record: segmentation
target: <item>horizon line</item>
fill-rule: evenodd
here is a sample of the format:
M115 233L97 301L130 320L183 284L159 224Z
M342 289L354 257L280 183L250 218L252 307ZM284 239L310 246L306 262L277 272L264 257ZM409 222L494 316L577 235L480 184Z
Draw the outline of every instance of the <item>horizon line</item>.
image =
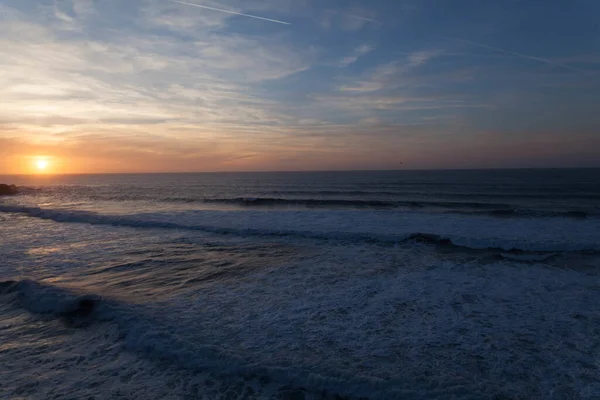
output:
M162 172L112 172L62 173L45 173L41 174L31 173L26 173L18 174L12 173L4 174L0 173L0 176L8 177L9 176L23 176L42 177L65 176L100 175L164 175L187 174L244 174L259 173L263 174L272 173L337 173L360 172L419 172L434 171L438 172L447 171L497 171L520 170L565 170L600 169L600 166L588 167L498 167L476 168L427 168L405 169L358 169L336 170L262 170L240 171L184 171Z

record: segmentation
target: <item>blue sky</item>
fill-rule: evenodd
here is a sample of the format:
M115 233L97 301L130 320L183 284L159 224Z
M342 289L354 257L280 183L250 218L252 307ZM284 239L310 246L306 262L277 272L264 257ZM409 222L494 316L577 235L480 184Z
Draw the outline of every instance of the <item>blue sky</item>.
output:
M439 0L360 1L260 0L183 1L230 12L219 11L166 0L0 0L0 158L0 172L25 171L32 157L48 157L61 172L101 172L436 168L600 166L600 2L595 0L554 1L522 0L489 1ZM284 23L233 14L243 13Z

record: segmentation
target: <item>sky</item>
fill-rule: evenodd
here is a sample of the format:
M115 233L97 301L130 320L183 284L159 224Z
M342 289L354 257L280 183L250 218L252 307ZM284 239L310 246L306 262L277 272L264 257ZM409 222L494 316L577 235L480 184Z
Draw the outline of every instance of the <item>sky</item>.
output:
M551 167L600 167L600 0L389 0L181 0L0 0L0 174L41 172L68 173L396 169Z

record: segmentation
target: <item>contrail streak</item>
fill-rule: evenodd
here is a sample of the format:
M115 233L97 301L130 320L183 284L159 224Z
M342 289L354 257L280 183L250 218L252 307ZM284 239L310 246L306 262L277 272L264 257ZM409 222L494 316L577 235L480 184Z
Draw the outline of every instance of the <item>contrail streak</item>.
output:
M454 38L452 38L453 40L469 44L490 50L500 52L518 57L525 59L533 60L544 63L568 69L579 72L583 72L583 71L575 67L543 58L538 57L516 52L511 51L503 49L474 42L473 41Z
M374 23L380 24L382 23L374 19L360 16L352 14L348 14L342 13L342 14L347 16L353 18L369 22Z
M168 1L179 4L193 6L197 7L225 13L247 17L266 21L271 22L287 25L291 25L291 23L273 19L266 18L258 16L248 14L240 13L232 11L206 6L198 4L185 2L176 0L168 0Z

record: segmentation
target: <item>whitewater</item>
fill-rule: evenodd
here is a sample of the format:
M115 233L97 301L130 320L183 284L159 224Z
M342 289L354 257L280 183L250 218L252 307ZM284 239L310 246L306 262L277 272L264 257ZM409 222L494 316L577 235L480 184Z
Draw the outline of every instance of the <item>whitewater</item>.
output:
M0 398L201 399L600 399L600 170L441 171L180 174L1 177L0 182L13 183L22 189L19 195L0 198Z

